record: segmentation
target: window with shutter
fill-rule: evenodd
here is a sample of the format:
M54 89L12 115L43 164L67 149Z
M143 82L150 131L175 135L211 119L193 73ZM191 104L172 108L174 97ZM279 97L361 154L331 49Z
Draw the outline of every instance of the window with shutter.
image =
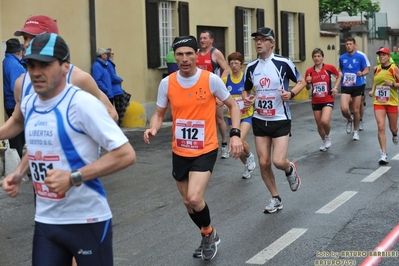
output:
M187 2L181 2L180 0L178 8L179 16L179 35L181 36L190 35L189 24L189 3Z
M244 58L244 62L248 63L252 61L253 59L252 52L253 44L251 35L253 30L252 29L252 10L250 9L243 9L243 28L244 48L244 55L243 53Z
M159 17L159 46L160 54L159 52L160 60L160 67L167 67L165 59L167 55L171 48L172 43L174 38L173 33L173 26L172 22L173 10L173 3L169 1L160 1L158 5L159 9L158 11Z
M288 13L284 11L281 11L281 55L288 57L289 55L289 51L288 32Z
M299 56L301 61L305 61L306 59L306 44L305 25L305 14L303 13L299 13Z
M266 26L264 24L265 19L264 16L264 9L259 9L259 7L256 11L257 27L258 28Z
M147 68L157 68L161 65L160 58L160 53L159 30L158 7L158 0L146 0L146 21L147 55Z
M244 55L244 38L243 34L244 30L243 21L244 20L243 13L243 9L242 7L236 6L235 9L235 23L236 43L236 51L237 51Z

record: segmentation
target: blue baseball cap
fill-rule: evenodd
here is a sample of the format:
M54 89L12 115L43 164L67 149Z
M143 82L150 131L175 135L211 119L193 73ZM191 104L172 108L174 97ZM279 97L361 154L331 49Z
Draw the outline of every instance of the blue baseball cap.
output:
M51 62L56 60L60 60L63 62L70 62L70 56L69 49L66 43L62 37L56 34L52 33L45 33L38 35L32 39L26 51L24 58L28 60L32 59L44 62Z

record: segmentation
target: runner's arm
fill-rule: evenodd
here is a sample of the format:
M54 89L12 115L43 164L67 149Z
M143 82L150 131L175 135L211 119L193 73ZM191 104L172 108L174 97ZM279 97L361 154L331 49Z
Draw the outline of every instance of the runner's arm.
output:
M304 87L305 89L306 83L306 81L301 77L295 85L290 91L294 92L295 94L296 95L301 92Z
M220 50L216 49L214 52L215 56L216 56L216 60L215 60L220 67L223 72L221 72L221 78L228 76L229 73L230 75L230 71L227 63L223 55Z
M161 127L167 108L162 108L158 106L157 105L155 111L150 121L150 125L149 129L145 130L144 135L144 142L147 144L151 143L150 142L150 138L154 137L157 133Z
M14 108L14 111L12 115L0 128L0 139L5 140L3 139L8 139L12 138L16 136L23 131L24 125L24 118L21 111L20 106L20 97L22 85L24 74L23 74L15 81L14 92L14 96L16 104Z
M136 155L134 150L130 143L128 141L120 147L108 152L92 163L86 165L78 170L82 173L83 181L87 181L95 178L108 175L116 172L123 169L136 162Z
M87 73L75 66L72 71L71 79L71 83L76 86L82 89L91 94L97 98L105 105L108 112L114 121L118 121L118 115L114 107L109 100L105 94L100 90L92 77Z

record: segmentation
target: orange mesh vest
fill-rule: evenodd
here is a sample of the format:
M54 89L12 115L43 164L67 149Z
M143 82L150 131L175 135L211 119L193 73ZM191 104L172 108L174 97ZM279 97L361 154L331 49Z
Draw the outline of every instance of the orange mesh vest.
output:
M209 80L210 72L201 70L201 74L196 84L189 88L183 88L177 81L177 72L173 73L169 76L168 93L168 97L171 109L171 113L173 118L173 126L172 150L175 154L186 157L195 157L209 152L218 148L218 144L215 114L216 110L215 97L211 92L209 86Z

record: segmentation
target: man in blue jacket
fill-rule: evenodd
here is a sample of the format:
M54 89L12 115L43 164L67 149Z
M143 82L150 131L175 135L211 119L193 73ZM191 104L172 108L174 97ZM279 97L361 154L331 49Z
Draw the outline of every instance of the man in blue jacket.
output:
M23 49L20 42L17 38L12 38L6 41L6 46L5 57L3 61L3 81L4 103L5 111L10 118L15 108L16 103L14 97L14 88L15 82L22 74L27 72L26 71L21 62L23 55ZM22 157L23 147L25 143L24 132L22 132L15 137L10 139L9 138L10 148L15 148L18 153L20 157Z
M97 57L92 66L91 73L92 76L100 90L104 92L112 103L113 103L114 97L112 86L111 77L108 70L108 66L107 55L108 51L104 48L100 48L96 50Z

